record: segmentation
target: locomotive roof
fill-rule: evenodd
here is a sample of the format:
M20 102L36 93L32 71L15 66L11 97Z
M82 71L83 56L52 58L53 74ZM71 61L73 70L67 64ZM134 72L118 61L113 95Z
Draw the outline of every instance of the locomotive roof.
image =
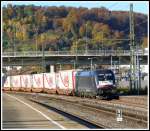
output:
M94 70L90 71L92 70L84 71L80 71L76 74L79 76L89 76L98 74L103 73L101 74L106 73L113 73L112 70L108 69L100 69L102 70L98 69L100 70Z

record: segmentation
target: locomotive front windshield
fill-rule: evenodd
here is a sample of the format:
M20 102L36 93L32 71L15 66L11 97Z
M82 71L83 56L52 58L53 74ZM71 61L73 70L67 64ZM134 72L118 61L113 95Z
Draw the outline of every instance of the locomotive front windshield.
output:
M113 81L113 75L110 73L100 73L102 74L98 74L98 81Z

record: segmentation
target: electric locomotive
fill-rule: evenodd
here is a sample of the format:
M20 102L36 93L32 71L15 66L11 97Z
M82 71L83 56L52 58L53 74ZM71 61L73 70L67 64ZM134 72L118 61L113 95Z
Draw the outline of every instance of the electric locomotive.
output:
M76 77L76 94L80 96L92 96L97 97L97 96L102 99L115 98L119 98L117 94L115 82L115 76L113 72L113 71L106 69L102 70L98 70L88 71L81 71L77 72Z

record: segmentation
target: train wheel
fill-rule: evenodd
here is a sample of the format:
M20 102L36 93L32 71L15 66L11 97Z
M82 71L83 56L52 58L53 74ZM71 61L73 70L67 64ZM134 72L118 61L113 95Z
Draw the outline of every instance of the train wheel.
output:
M92 95L92 99L96 99L96 94L94 92Z
M117 95L113 97L115 98L113 99L119 100L119 96Z
M103 100L105 98L103 96L99 96L98 99Z

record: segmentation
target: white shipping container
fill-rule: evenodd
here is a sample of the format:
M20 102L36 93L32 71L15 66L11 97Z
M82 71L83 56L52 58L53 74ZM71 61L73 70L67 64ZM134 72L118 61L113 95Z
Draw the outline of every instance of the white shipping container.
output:
M10 76L7 76L6 81L5 79L3 87L10 87Z
M73 70L68 70L64 71L60 71L59 73L57 73L56 79L57 79L56 83L58 88L60 89L69 90L73 90L74 86L75 74Z
M44 88L52 89L56 89L56 84L55 77L55 73L44 73Z
M21 87L20 78L19 74L18 76L12 76L11 78L12 82L11 80L12 83L12 87Z
M43 81L43 74L33 74L33 88L43 88L43 84L44 86ZM45 81L45 80L44 79L44 81Z
M32 86L32 76L30 75L20 75L21 83L21 87L26 88L31 88Z

